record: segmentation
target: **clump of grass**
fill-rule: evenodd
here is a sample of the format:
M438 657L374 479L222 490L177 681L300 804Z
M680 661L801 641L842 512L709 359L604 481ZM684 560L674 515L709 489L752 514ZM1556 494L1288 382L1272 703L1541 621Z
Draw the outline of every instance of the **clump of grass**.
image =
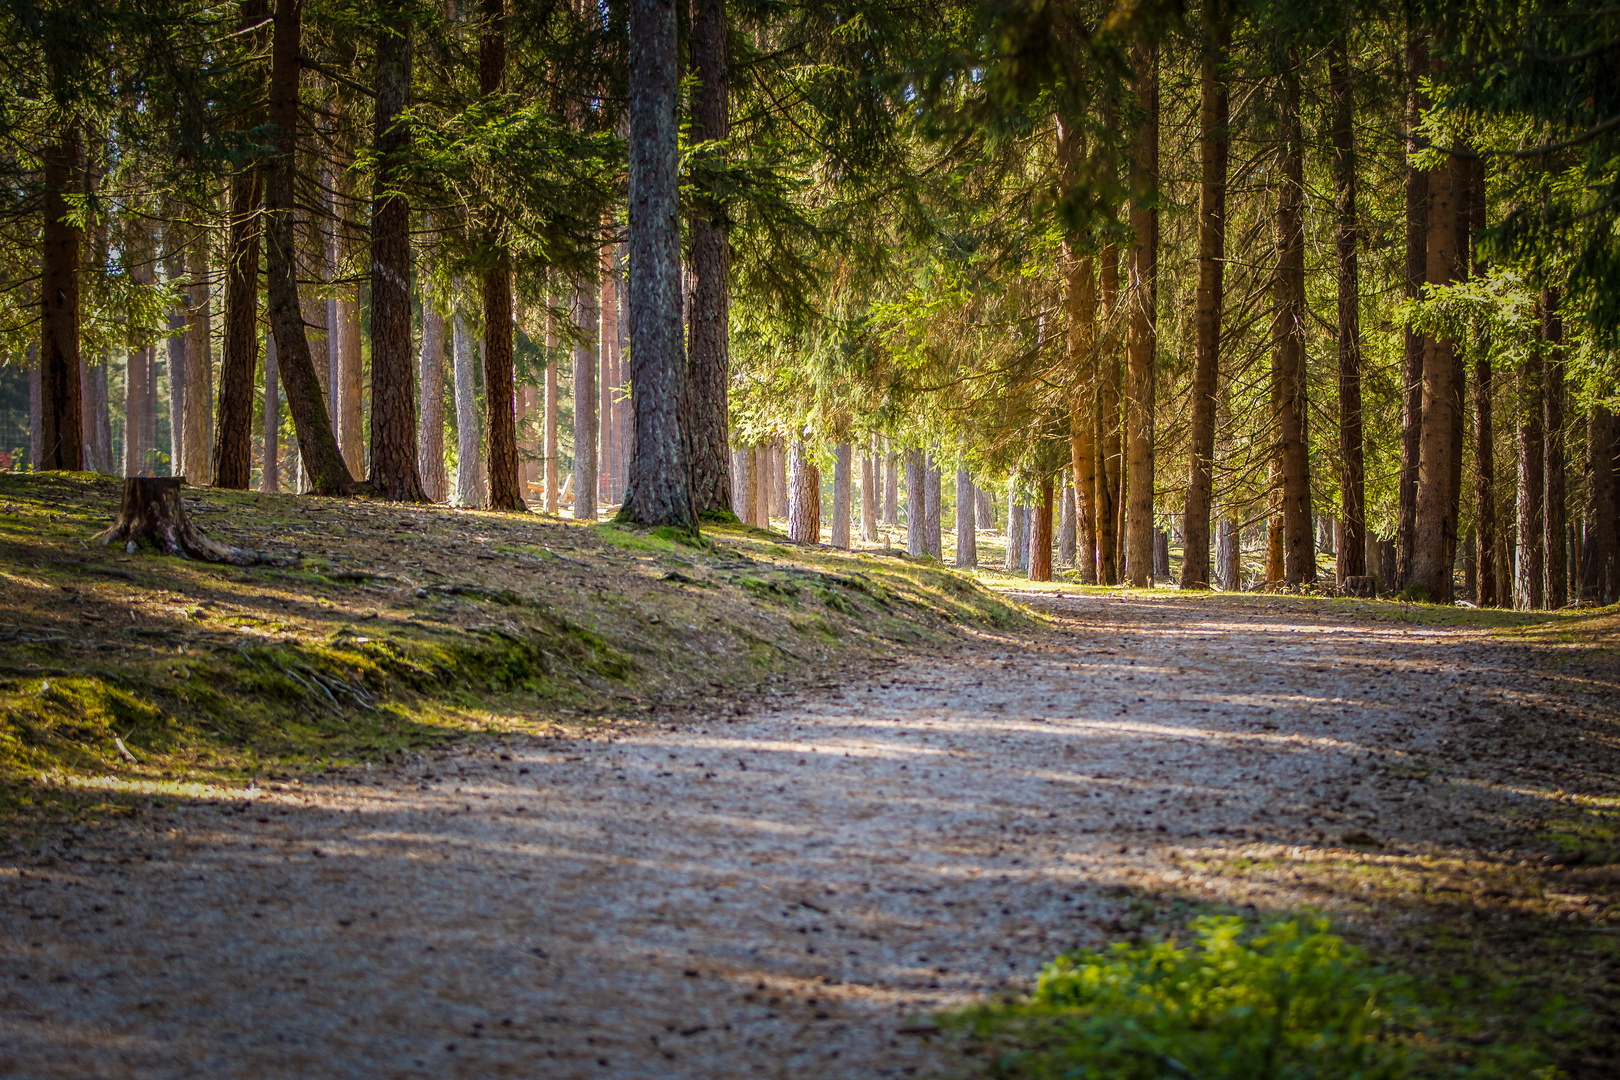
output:
M1385 969L1319 922L1280 921L1255 929L1237 917L1204 916L1191 923L1195 941L1184 946L1171 939L1142 946L1120 943L1102 952L1067 953L1045 966L1032 997L1016 1003L981 1006L946 1018L947 1024L996 1049L993 1075L1024 1080L1394 1080L1447 1077L1554 1078L1557 1068L1534 1047L1476 1046L1478 1025L1452 989Z

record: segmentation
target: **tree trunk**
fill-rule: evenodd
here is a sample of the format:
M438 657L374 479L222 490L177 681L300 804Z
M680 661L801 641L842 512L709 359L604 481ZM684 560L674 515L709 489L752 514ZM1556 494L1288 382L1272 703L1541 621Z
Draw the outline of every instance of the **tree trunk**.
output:
M925 546L928 555L942 562L942 528L941 524L942 498L940 468L932 450L925 452L924 467Z
M1234 521L1223 516L1218 523L1215 545L1216 551L1215 578L1220 588L1226 591L1238 591L1241 587L1241 568L1238 530Z
M336 381L329 383L331 389L327 399L334 436L338 441L343 458L352 475L364 475L365 440L363 406L363 383L364 379L358 286L344 285L332 309L336 316L335 328L329 333L328 351L332 362L329 372L335 373Z
M1519 610L1541 610L1544 606L1544 501L1545 491L1543 407L1544 372L1542 351L1534 349L1528 356L1520 375L1518 438L1518 457L1517 530L1515 557L1514 592L1515 607Z
M1096 583L1096 476L1098 404L1096 330L1096 275L1094 261L1085 251L1086 237L1065 235L1062 266L1065 280L1066 341L1071 403L1071 457L1079 491L1078 521L1070 521L1070 532L1078 534L1071 547L1077 546L1087 556L1078 565L1082 583ZM1068 203L1081 197L1082 166L1085 156L1084 136L1079 126L1060 111L1057 117L1057 154L1060 173L1060 197Z
M1490 339L1482 332L1473 341L1474 373L1472 390L1473 422L1474 495L1473 514L1477 540L1478 576L1476 603L1481 607L1495 607L1502 602L1496 558L1498 536L1494 462L1493 380ZM1476 158L1465 162L1469 190L1469 224L1471 233L1477 237L1487 227L1484 160ZM1471 276L1484 277L1485 263L1475 253L1471 266ZM1459 249L1459 260L1469 254ZM1475 242L1470 245L1476 253L1479 245Z
M189 290L185 281L184 250L179 240L177 227L165 232L164 243L170 249L165 253L164 268L166 285L177 294L177 300L170 308L167 317L166 361L169 387L168 402L169 428L169 476L185 476L184 453L184 402L188 324L187 295Z
M1566 494L1565 487L1566 460L1564 439L1565 367L1559 291L1545 288L1542 293L1542 337L1546 344L1543 403L1544 465L1544 508L1545 602L1548 609L1562 609L1569 601Z
M1594 403L1588 416L1587 439L1585 534L1582 545L1582 600L1602 605L1612 603L1620 592L1620 498L1617 492L1617 468L1620 464L1620 456L1616 453L1620 430L1612 414L1600 403Z
M789 466L788 534L792 540L807 543L820 543L819 501L819 477L807 454L802 433L794 436Z
M82 188L81 146L77 127L70 121L45 151L40 302L41 306L40 391L40 452L34 459L36 470L80 470L84 468L82 418L79 378L80 258L81 231L67 219L70 211L67 196Z
M41 465L43 429L42 420L42 383L37 344L30 342L27 348L25 359L27 366L29 389L29 463L37 471Z
M1009 476L1008 489L1008 516L1006 532L1006 552L1004 568L1008 571L1018 570L1022 567L1024 559L1024 544L1025 506L1017 500L1017 475L1013 474Z
M452 367L454 403L456 418L458 455L454 501L457 506L479 508L486 504L482 483L480 426L475 384L476 380L475 361L472 355L472 342L461 317L458 313L452 320Z
M699 514L730 515L724 450L728 443L729 329L729 222L719 181L710 178L725 166L723 152L714 148L729 136L729 66L727 54L727 16L725 0L691 0L689 41L695 85L691 103L690 140L694 146L711 145L699 151L693 169L695 193L690 208L690 267L693 278L689 318L690 348L688 360L692 499ZM834 544L838 544L835 512Z
M1210 9L1210 37L1201 60L1199 249L1195 320L1195 355L1191 389L1189 479L1185 503L1185 543L1180 588L1207 589L1210 583L1210 554L1216 398L1219 383L1221 324L1224 295L1226 177L1228 162L1229 94L1223 72L1230 36L1230 21L1225 12Z
M257 165L250 165L232 177L229 193L229 229L225 257L224 321L216 435L213 458L213 480L217 487L240 490L248 488L251 478L251 429L259 344L258 311L261 228L259 205L262 193L262 175ZM241 22L243 26L258 25L269 11L265 0L243 0ZM251 128L251 118L243 123Z
M213 484L211 322L208 263L206 239L200 236L194 242L187 256L189 279L186 292L188 303L181 415L183 419L181 458L189 482L200 487Z
M279 374L275 353L274 336L266 333L265 351L260 492L268 494L278 493L281 488L279 455L280 449L279 434L280 412Z
M1107 328L1100 345L1097 369L1098 389L1097 400L1095 480L1097 583L1107 585L1118 584L1121 557L1122 531L1119 527L1122 512L1123 476L1121 412L1121 375L1118 349L1119 297L1119 252L1113 242L1106 242L1102 248L1099 282L1102 325Z
M878 541L877 509L880 501L877 490L877 478L881 470L874 453L862 453L861 458L862 466L861 489L861 534L863 541L870 543ZM873 440L867 438L866 445L871 450Z
M418 469L418 415L411 368L412 343L410 217L408 200L401 192L411 145L411 132L399 115L408 107L413 52L408 18L389 19L376 36L376 96L374 100L373 148L378 162L373 193L370 290L371 296L372 387L371 396L371 482L386 499L416 503L426 500Z
M1303 137L1300 127L1299 55L1297 47L1290 50L1284 75L1283 147L1278 195L1277 224L1278 269L1273 362L1273 377L1278 389L1277 437L1280 444L1285 584L1292 585L1316 581L1317 573L1312 526L1308 436L1308 406L1304 349L1305 291L1303 207Z
M776 436L769 446L771 481L771 498L774 514L779 517L786 517L788 509L787 464L785 443L781 436Z
M847 549L851 547L851 525L850 520L851 498L851 459L852 449L848 441L837 443L835 451L831 539L832 546Z
M1423 418L1425 342L1409 325L1405 328L1402 376L1404 388L1394 587L1400 590L1413 576L1416 517ZM1415 300L1421 298L1427 267L1427 245L1430 192L1427 174L1408 163L1405 183L1406 299ZM1421 145L1418 129L1427 103L1418 80L1428 71L1427 40L1409 28L1405 52L1407 90L1405 120L1408 162Z
M272 40L268 119L274 130L274 153L268 162L265 195L269 313L276 338L281 374L311 490L320 495L350 495L356 486L332 436L329 414L321 398L304 325L297 287L294 224L298 95L302 0L278 0Z
M605 230L601 277L599 351L600 357L599 400L599 454L598 465L600 498L605 505L620 501L620 488L615 449L615 426L614 389L619 380L616 357L618 312L616 283L613 272L613 248L609 230Z
M486 461L489 508L517 512L528 509L522 496L516 426L514 365L512 271L502 227L497 224L484 237L492 252L493 264L486 266L481 280L484 321L483 374L487 444ZM480 91L487 102L503 92L506 63L505 0L481 0L482 16L480 43ZM576 469L575 498L576 518L583 508L589 521L595 518L596 472L594 454L590 458L590 484L584 485L577 473L580 451L576 421ZM595 447L594 424L584 441ZM589 305L593 333L597 305ZM594 380L587 380L587 389L593 389ZM594 408L585 412L594 421ZM580 374L576 363L576 392Z
M1426 337L1424 345L1423 392L1418 486L1411 581L1426 588L1433 603L1450 603L1453 598L1453 559L1458 525L1451 511L1455 412L1459 404L1455 390L1455 343L1445 339ZM1457 158L1451 157L1445 165L1429 174L1430 203L1428 212L1427 283L1441 287L1452 282L1456 268Z
M543 424L544 506L546 512L554 515L560 512L559 483L559 400L556 319L555 311L559 298L551 296L548 301L546 345L547 355L544 390L545 395Z
M1068 481L1066 469L1064 479L1059 489L1059 521L1057 545L1058 551L1057 559L1060 566L1073 567L1076 561L1077 541L1075 487ZM959 504L958 516L966 512Z
M421 291L422 335L419 369L419 382L421 402L418 443L418 474L422 482L425 496L431 501L441 503L448 498L444 446L445 319L435 305L424 280Z
M1346 40L1342 35L1334 41L1329 61L1335 201L1335 242L1337 251L1338 351L1341 487L1341 513L1344 535L1336 557L1336 576L1341 585L1348 576L1365 576L1365 479L1361 393L1362 346L1359 325L1357 166L1354 138L1353 88Z
M1168 580L1170 576L1169 549L1169 536L1165 530L1154 529L1154 539L1153 574L1156 579Z
M986 531L992 531L995 527L995 514L992 496L990 492L975 485L976 499L976 529Z
M698 530L682 424L686 366L682 341L677 103L678 84L676 15L673 0L629 0L629 211L630 215L629 292L631 378L634 397L634 448L628 490L618 518L624 522Z
M978 563L976 540L975 488L966 467L958 467L956 481L956 551L955 566L964 568L976 567Z
M1135 89L1146 116L1132 146L1131 167L1132 206L1129 220L1134 237L1130 263L1131 313L1127 351L1126 404L1127 479L1126 560L1132 586L1141 587L1150 583L1152 546L1154 478L1154 408L1156 345L1158 214L1154 204L1158 183L1158 147L1159 107L1157 46L1138 45L1132 49Z
M905 452L906 470L907 554L913 556L922 556L928 554L926 535L926 471L921 450L907 448Z
M899 455L894 453L885 454L883 509L883 524L887 527L893 528L898 526Z
M1054 482L1050 475L1041 480L1031 531L1028 565L1028 577L1030 581L1046 582L1052 580L1052 557Z
M594 521L596 517L597 465L597 426L596 413L597 337L599 317L596 290L588 283L577 283L574 293L573 316L579 342L575 345L573 364L574 446L573 463L574 517L580 520Z

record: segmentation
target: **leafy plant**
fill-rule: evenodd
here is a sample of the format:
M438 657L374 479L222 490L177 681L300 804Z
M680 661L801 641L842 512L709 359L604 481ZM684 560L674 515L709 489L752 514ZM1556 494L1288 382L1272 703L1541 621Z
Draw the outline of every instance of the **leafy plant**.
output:
M1251 933L1243 919L1203 916L1192 923L1195 941L1183 947L1173 939L1142 946L1116 944L1104 952L1067 953L1044 967L1032 998L1018 1003L979 1007L950 1017L946 1022L998 1047L994 1075L1035 1080L1368 1080L1450 1076L1552 1077L1558 1074L1531 1049L1462 1047L1440 1036L1428 1007L1451 999L1442 989L1374 965L1362 951L1327 931L1327 923L1276 922Z

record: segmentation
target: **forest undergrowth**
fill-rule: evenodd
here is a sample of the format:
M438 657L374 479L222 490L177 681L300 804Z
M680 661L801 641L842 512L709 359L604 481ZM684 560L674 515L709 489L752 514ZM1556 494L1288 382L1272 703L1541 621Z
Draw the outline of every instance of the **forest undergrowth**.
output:
M687 717L716 719L742 710L749 699L856 677L862 665L913 647L948 648L967 631L1006 631L1029 623L1030 615L964 576L924 562L801 545L743 526L708 528L699 547L677 537L541 516L187 489L187 515L213 539L263 553L273 563L241 569L100 546L93 538L114 519L122 482L83 474L0 474L0 830L3 849L120 814L151 798L197 799L256 782L374 763L468 736L556 733Z

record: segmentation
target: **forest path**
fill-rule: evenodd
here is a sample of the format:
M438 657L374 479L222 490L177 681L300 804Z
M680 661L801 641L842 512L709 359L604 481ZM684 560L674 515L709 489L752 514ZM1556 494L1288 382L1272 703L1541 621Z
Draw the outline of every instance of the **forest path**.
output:
M1615 686L1531 670L1524 648L1472 630L1402 626L1232 602L1030 597L1056 621L1024 642L986 640L940 659L897 662L891 675L705 727L642 727L599 737L468 749L409 767L266 789L253 799L159 809L129 825L91 833L66 856L0 866L0 1075L40 1077L880 1077L958 1072L967 1061L913 1021L983 994L1021 985L1058 950L1115 939L1175 895L1285 908L1300 894L1200 872L1185 860L1329 848L1361 832L1406 853L1494 843L1508 815L1540 803L1525 772L1554 767L1553 750L1501 745L1527 719L1612 717ZM1423 775L1439 759L1458 776Z

